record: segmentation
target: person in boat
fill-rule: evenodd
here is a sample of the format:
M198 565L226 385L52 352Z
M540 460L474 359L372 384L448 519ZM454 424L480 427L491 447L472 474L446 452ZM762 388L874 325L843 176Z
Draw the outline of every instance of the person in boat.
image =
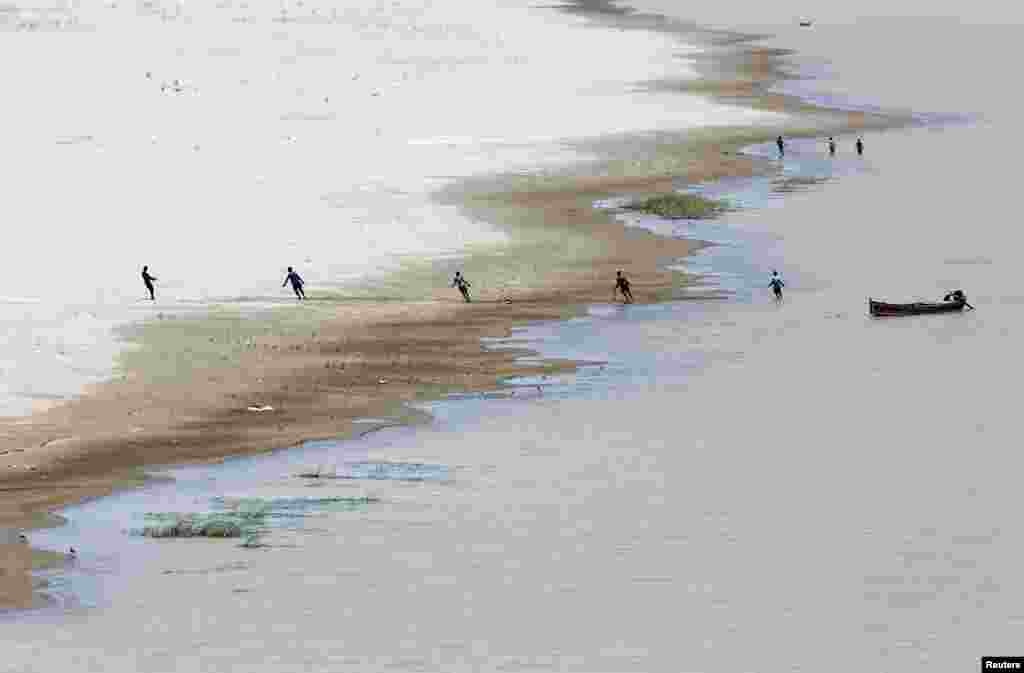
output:
M294 292L300 301L306 299L304 292L304 281L293 269L290 265L287 269L287 274L282 286L283 288L290 282Z
M783 137L779 135L776 140L776 144L779 152L780 157L784 156L785 148Z
M155 290L153 282L158 279L148 273L148 265L144 265L141 276L152 301L155 301Z
M862 138L858 137L855 144L856 149L858 156L863 156L864 144Z
M470 295L468 289L471 285L461 273L461 271L457 271L453 279L451 287L454 287L458 289L467 303L471 301Z
M776 301L782 302L783 296L782 289L785 285L778 273L777 270L773 270L769 285L772 289L774 293Z
M951 301L957 303L961 303L969 309L973 311L974 307L967 302L965 293L961 290L956 290L949 293L944 296L944 301Z
M617 271L615 285L613 289L613 301L617 292L621 292L625 303L633 303L633 297L631 292L630 283L627 278L623 275L621 270Z
M833 137L829 137L828 142L828 148L830 156L835 156L836 152L836 144Z

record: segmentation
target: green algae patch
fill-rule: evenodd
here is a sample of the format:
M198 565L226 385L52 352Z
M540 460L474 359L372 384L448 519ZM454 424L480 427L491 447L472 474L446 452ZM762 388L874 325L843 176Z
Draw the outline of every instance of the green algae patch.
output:
M627 203L624 207L629 210L638 211L668 219L706 219L715 217L730 209L729 205L726 201L712 199L695 194L687 193L672 193L648 197Z
M239 498L217 497L212 500L217 511L198 513L164 512L148 512L143 517L143 525L131 531L135 535L152 538L243 538L251 547L276 519L278 527L283 524L282 519L300 519L313 513L361 511L367 505L379 502L375 497L285 497L263 498L253 497Z
M222 367L237 367L243 354L257 348L259 337L315 337L319 324L333 315L330 302L322 301L293 306L253 309L237 305L217 305L193 314L167 315L121 328L119 335L128 346L120 352L117 364L123 375L142 374L151 382L164 382L188 380L196 373Z
M61 552L37 549L33 548L30 553L31 557L31 568L35 571L47 570L60 567L67 562L67 555Z
M190 513L145 513L143 527L132 532L143 537L160 538L189 538L196 537L219 538L236 538L256 536L265 525L265 516L261 513L219 512L206 514Z

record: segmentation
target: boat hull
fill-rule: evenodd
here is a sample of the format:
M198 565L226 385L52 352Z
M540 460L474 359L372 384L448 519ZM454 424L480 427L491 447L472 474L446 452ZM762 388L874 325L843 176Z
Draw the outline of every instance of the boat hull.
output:
M946 301L937 303L918 302L897 304L877 301L869 298L869 312L872 316L881 317L888 317L957 312L962 311L965 307L965 302Z

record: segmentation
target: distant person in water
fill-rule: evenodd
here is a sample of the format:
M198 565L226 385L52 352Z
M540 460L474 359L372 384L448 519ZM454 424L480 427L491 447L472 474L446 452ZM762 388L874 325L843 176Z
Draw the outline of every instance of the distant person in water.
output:
M297 274L290 265L287 269L287 274L284 282L282 288L290 282L294 292L301 301L306 299L304 292L304 282L298 274Z
M783 298L783 294L782 289L785 285L781 278L776 270L773 270L769 285L773 291L777 302L781 302Z
M776 140L776 144L779 152L780 157L784 156L785 148L783 137L779 135Z
M956 290L949 293L944 296L944 301L951 301L961 303L971 311L975 308L967 302L965 293L961 290Z
M615 286L613 289L613 301L616 295L616 292L621 292L624 299L625 303L633 303L633 298L630 287L630 283L626 277L622 275L622 271L617 271Z
M862 138L858 137L855 144L856 150L858 156L863 156L864 144Z
M830 156L835 156L836 152L836 144L833 138L829 136L828 143L828 147Z
M144 265L141 275L151 300L155 301L155 288L153 282L157 280L157 278L149 274L148 270L148 266Z
M471 301L469 293L469 288L471 285L467 279L462 275L460 271L457 271L450 286L458 289L467 303Z

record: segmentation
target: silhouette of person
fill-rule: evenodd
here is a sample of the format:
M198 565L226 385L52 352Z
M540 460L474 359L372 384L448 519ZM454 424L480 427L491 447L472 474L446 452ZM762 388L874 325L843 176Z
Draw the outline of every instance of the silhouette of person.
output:
M624 299L625 303L633 303L633 297L631 293L630 284L627 278L623 276L621 270L617 272L615 285L613 289L613 299L614 299L616 291L621 291Z
M290 282L294 292L299 299L302 300L306 299L304 292L304 282L298 274L297 274L290 265L287 269L287 274L285 280L282 284L282 288Z
M452 287L457 287L467 303L471 301L468 289L471 285L467 279L462 275L460 271L457 271L452 282Z
M780 134L776 139L776 143L779 153L780 157L784 156L785 148L783 138Z
M858 137L855 144L858 156L863 156L864 144L862 138Z
M783 297L782 289L785 284L782 280L777 271L773 270L769 285L772 289L775 295L776 301L782 301Z
M948 293L944 296L944 301L951 301L961 303L966 306L970 310L974 310L973 306L967 302L965 293L961 290L955 290L954 292Z
M828 143L828 147L830 156L835 156L836 152L836 144L833 138L829 136Z
M148 265L144 265L141 275L144 282L145 286L149 293L151 300L155 301L155 290L153 282L158 279L148 273Z

